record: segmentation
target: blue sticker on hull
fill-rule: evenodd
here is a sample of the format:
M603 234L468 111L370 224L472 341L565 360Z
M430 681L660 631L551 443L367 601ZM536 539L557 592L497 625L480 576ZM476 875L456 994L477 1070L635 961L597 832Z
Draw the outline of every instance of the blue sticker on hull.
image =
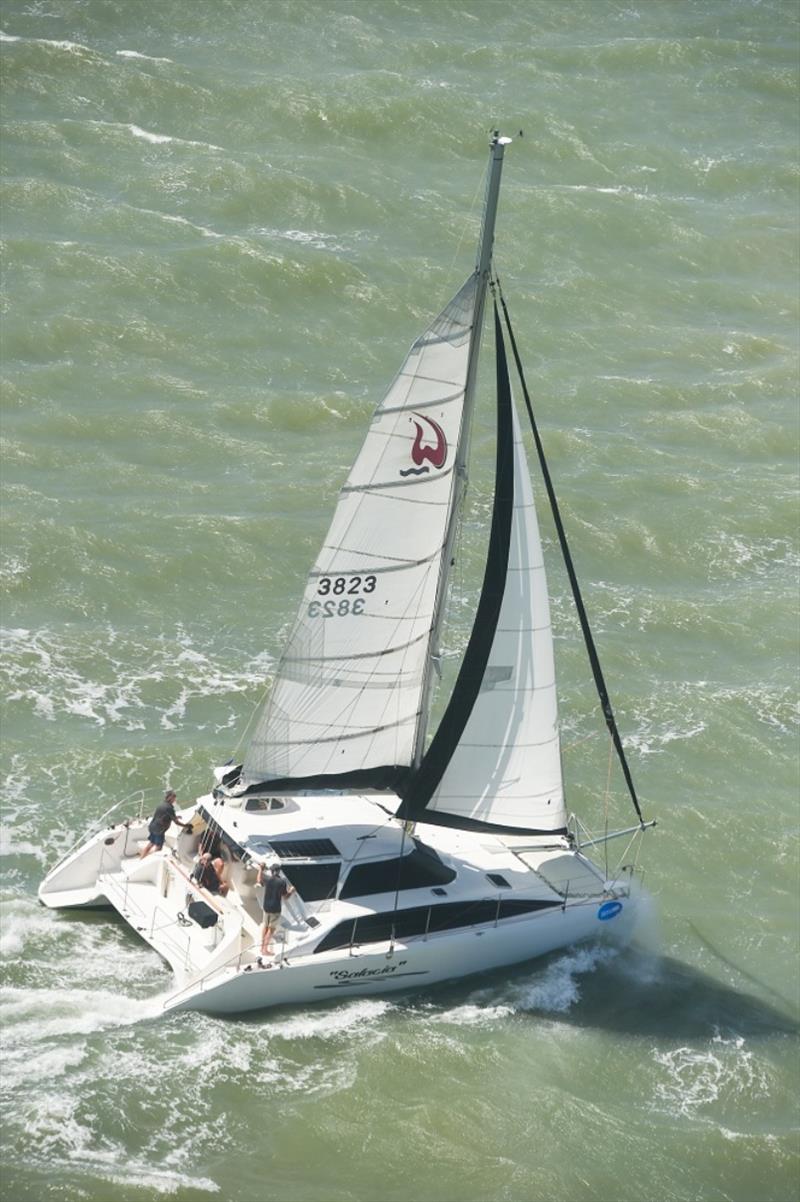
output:
M597 914L598 920L605 921L615 918L621 911L623 907L621 902L615 900L605 902L599 909Z

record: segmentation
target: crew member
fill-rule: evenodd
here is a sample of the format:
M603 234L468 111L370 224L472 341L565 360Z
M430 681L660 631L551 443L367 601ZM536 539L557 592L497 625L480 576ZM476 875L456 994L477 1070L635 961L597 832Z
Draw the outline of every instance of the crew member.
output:
M271 942L280 919L283 899L292 895L296 891L281 875L279 863L275 863L270 866L269 875L265 878L265 866L261 864L258 871L257 884L264 885L264 892L262 905L264 913L261 952L262 956L268 955Z
M139 858L143 858L155 850L159 850L163 847L166 833L173 822L180 826L185 830L191 830L191 824L184 825L175 813L176 793L170 789L165 794L163 802L156 809L151 819L148 830L148 843L139 851Z

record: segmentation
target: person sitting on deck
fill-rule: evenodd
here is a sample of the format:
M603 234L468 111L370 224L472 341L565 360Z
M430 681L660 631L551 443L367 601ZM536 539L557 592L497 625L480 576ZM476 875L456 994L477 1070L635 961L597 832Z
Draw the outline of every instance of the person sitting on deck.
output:
M229 887L224 878L224 861L219 857L212 859L210 852L202 852L192 872L191 876L200 888L206 889L210 893L225 896Z

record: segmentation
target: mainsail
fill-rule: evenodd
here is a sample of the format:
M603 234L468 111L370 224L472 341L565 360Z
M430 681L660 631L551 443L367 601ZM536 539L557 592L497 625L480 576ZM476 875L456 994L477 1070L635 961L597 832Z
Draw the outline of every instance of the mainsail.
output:
M423 753L431 686L430 668L442 616L457 513L464 486L476 365L505 138L495 137L477 269L409 353L402 368L375 414L362 449L341 493L331 526L307 583L300 611L244 760L243 783L247 788L268 782L276 788L390 788L402 796L400 815L445 824L524 833L551 833L565 828L552 640L545 575L528 468L511 395L500 322L496 312L498 419L495 501L485 578L472 634L452 696L430 747Z
M479 275L475 272L411 349L400 371L374 415L363 447L341 492L328 535L308 579L298 616L246 755L243 777L246 784L278 778L335 786L341 778L358 772L361 783L381 786L389 769L408 766L412 761L447 532L458 491L454 455L460 438Z

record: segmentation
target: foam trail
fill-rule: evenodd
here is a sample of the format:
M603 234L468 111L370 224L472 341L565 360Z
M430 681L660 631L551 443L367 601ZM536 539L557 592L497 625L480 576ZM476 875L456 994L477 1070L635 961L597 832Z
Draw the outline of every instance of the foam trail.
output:
M106 1029L133 1025L146 1020L158 1017L163 1013L163 995L142 1000L129 997L118 991L80 988L58 988L58 1002L55 1006L53 986L49 984L41 989L6 987L0 991L0 1016L6 1029L13 1019L15 1040L22 1038L34 1045L51 1038L89 1034Z

